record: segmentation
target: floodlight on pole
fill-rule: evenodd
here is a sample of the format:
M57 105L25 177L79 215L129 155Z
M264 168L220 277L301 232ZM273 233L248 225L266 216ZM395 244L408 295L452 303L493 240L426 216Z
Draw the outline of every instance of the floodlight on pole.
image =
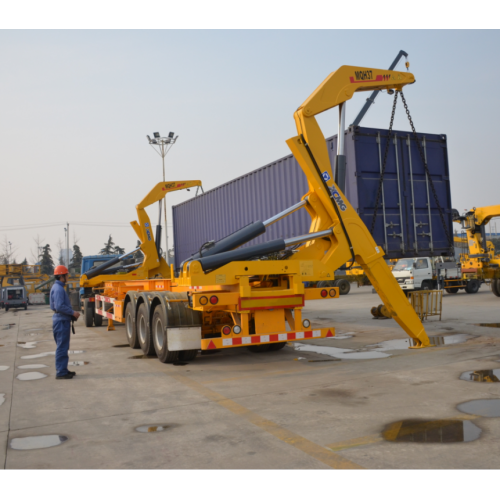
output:
M153 148L162 158L163 174L163 181L166 182L165 175L165 157L168 153L173 145L177 141L178 136L174 136L174 132L169 133L168 137L162 137L158 131L153 133L154 138L152 140L148 134L147 136L148 142ZM169 265L168 244L167 215L166 202L166 198L163 203L164 209L165 231L166 251L165 249L166 260ZM161 212L161 205L162 201L160 199L160 214Z

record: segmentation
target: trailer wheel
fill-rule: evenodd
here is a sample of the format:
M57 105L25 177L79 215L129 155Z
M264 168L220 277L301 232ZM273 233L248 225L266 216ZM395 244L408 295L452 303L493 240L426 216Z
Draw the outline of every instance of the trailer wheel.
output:
M87 327L91 327L93 326L94 318L94 311L90 304L89 299L85 298L87 299L84 299L84 308L85 326Z
M179 361L191 361L196 358L197 354L198 354L198 350L187 350L183 351L179 351L179 355L178 357Z
M281 342L277 343L269 344L269 351L277 351L282 349L286 346L287 342Z
M157 312L161 312L160 318L162 319L163 327L161 331L162 335L156 336L156 326L153 327L153 335L154 345L160 360L165 363L170 363L176 361L189 361L194 360L198 353L198 349L194 349L179 351L168 351L167 336L167 329L171 327L198 326L202 326L202 314L187 307L187 303L179 301L187 299L187 293L173 292L165 292L160 295L166 296L167 300L175 300L180 302L169 302L167 309L167 318L164 318L163 310L159 307L156 308L153 317L155 317ZM160 341L163 337L163 343L162 352L165 352L163 360L158 351ZM153 318L153 326L157 324ZM167 357L167 352L172 355Z
M103 320L103 316L94 313L94 324L97 328L98 327L102 326Z
M458 293L459 289L460 288L445 288L446 292L450 294L454 294Z
M478 292L480 285L478 281L476 280L472 280L468 282L465 288L466 293L472 294Z
M247 349L251 352L256 353L260 353L268 351L270 347L270 344L261 344L257 345L253 345L247 346Z
M339 291L340 295L346 295L349 293L350 289L350 283L348 280L344 279L339 279L336 285L333 286L339 286Z
M168 351L167 330L167 324L161 307L156 307L153 317L152 324L152 332L154 348L159 360L163 363L172 363L178 360L179 351Z
M500 297L500 280L495 278L491 280L491 289L494 295L498 297Z
M131 348L135 349L139 349L140 347L137 336L137 332L136 325L134 321L134 307L132 303L133 302L129 302L126 307L125 315L125 319L127 339L129 344Z
M421 287L422 290L432 290L432 285L428 282L430 281L423 281Z
M139 307L137 317L136 325L137 331L137 335L140 346L144 354L148 356L153 356L155 353L154 343L152 338L151 329L149 324L148 311L146 306L143 302Z

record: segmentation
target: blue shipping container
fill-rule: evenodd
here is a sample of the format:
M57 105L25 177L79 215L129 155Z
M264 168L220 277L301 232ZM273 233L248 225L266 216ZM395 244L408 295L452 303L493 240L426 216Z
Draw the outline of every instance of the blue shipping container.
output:
M173 207L174 246L176 269L207 241L220 239L254 221L264 220L297 203L308 190L306 178L293 155L289 155L178 205ZM384 250L388 258L398 258L414 256L453 255L453 241L448 241L415 141L409 132L395 131L391 142L374 232L374 239ZM345 147L347 166L345 195L367 226L371 227L383 156L388 135L388 130L356 127L346 132ZM453 238L452 227L451 199L446 135L419 134L419 138L427 158L428 165L449 234ZM251 245L279 238L288 238L309 232L310 218L303 208L269 227L266 233L246 245ZM335 164L337 136L326 139L331 163Z

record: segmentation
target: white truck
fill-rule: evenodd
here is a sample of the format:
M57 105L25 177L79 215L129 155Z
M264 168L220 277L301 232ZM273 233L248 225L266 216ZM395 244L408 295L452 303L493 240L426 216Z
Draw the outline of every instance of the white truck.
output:
M444 289L448 293L456 293L460 290L464 290L468 293L477 293L481 285L481 281L476 279L467 279L462 273L460 262L452 261L446 261L441 257L419 257L417 258L409 258L399 259L393 267L392 272L394 276L405 293L417 290L423 290Z

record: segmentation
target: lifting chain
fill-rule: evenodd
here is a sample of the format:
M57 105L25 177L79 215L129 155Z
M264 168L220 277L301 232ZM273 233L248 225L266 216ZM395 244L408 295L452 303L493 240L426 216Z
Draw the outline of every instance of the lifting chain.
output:
M423 150L417 135L404 95L402 91L396 91L395 93L389 129L388 139L386 144L378 188L375 204L373 217L370 232L373 236L380 199L382 192L384 175L387 163L389 145L393 135L392 131L396 107L398 95L400 92L403 103L412 131L419 152L423 163L424 167L434 198L447 239L450 247L454 245L444 218L443 211L440 205L437 194L428 167Z
M405 110L409 120L412 130L413 135L419 151L424 167L433 195L436 205L438 209L441 221L450 247L452 247L454 244L450 234L444 218L443 211L440 205L433 181L430 174L424 152L420 143L408 108L403 92L401 90L401 96ZM430 199L429 202L430 205Z
M391 116L391 117L387 142L385 147L384 156L378 187L377 194L374 207L374 212L370 232L372 235L375 227L376 219L377 214L379 205L380 197L382 193L383 185L383 180L386 167L389 149L389 145L391 141L393 135L392 131L396 108L399 91L396 91L395 93Z

